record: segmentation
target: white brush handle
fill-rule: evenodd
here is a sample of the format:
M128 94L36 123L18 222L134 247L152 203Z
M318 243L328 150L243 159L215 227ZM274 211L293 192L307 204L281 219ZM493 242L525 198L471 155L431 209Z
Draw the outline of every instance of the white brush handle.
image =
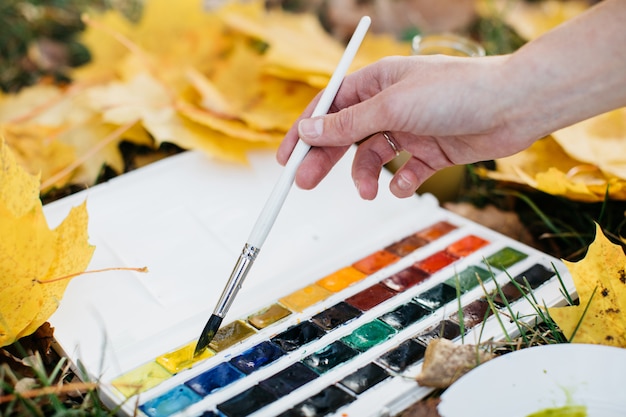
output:
M255 260L274 223L294 181L297 169L311 147L299 139L286 165L263 208L243 249L215 308L213 316L219 318L212 323L218 325L225 316L234 300ZM337 67L322 94L313 112L312 117L322 115L327 113L363 39L369 27L371 20L366 16L361 19L344 52ZM199 340L204 340L206 328ZM216 329L208 329L210 333L218 330ZM204 346L198 345L202 350L208 342Z
M274 187L251 232L247 243L254 248L260 249L267 237L280 211L294 181L296 172L299 166L311 147L299 139L282 173ZM337 66L310 117L316 117L327 113L360 46L371 23L371 19L367 15L361 19L352 36Z

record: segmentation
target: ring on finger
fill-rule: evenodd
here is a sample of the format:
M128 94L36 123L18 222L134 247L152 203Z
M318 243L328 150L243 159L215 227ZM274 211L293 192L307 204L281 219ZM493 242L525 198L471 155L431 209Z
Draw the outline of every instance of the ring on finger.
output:
M382 135L385 139L392 149L396 156L400 156L400 152L394 141L394 139L390 132L386 131L382 131L381 133Z

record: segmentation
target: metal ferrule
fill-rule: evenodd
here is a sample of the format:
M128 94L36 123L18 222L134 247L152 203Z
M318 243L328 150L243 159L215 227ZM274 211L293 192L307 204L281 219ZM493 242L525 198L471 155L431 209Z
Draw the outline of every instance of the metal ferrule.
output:
M237 294L250 269L260 250L261 249L246 243L233 270L216 306L213 314L223 319L229 309Z

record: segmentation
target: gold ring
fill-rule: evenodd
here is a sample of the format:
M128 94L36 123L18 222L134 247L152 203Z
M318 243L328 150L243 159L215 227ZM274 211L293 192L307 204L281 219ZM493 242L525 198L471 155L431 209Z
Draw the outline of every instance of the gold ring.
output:
M392 139L392 137L390 133L386 131L382 131L381 133L394 152L396 156L400 156L400 152Z

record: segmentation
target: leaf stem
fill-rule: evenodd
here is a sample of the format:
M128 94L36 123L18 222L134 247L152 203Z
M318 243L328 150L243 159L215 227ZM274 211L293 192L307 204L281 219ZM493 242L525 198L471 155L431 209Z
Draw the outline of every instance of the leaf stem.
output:
M63 276L54 278L47 280L41 280L37 279L36 282L40 284L46 284L60 281L73 278L80 275L118 270L132 271L144 273L148 272L148 267L141 267L137 268L131 267L113 267L111 268L106 268L94 270L84 271Z

